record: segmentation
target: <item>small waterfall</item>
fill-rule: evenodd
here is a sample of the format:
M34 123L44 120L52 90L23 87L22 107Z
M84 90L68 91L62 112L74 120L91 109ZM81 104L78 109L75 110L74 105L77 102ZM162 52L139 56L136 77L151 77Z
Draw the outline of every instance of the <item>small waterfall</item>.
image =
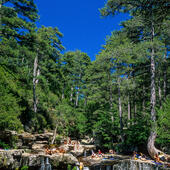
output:
M87 157L87 153L85 149L84 153L84 157Z
M40 170L45 170L44 157L42 157L40 158L41 164Z
M51 168L51 164L49 163L49 158L47 156L46 161L44 160L44 157L41 157L40 160L41 161L41 167L40 167L40 170L52 170L52 168ZM44 163L45 162L45 163Z
M49 158L47 156L46 161L45 167L46 169L44 170L53 170L51 168L51 164L49 162Z
M92 156L94 153L93 148L91 151Z
M111 170L112 167L109 165L107 165L106 168L106 170Z

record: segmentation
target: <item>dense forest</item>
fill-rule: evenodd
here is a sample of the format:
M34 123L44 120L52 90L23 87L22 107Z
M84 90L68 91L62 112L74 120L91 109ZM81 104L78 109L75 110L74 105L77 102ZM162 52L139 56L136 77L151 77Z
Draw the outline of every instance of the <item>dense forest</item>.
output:
M150 154L154 153L154 141L156 137L156 146L160 149L167 149L170 137L170 88L169 84L170 72L169 64L170 36L170 12L168 6L170 5L168 0L140 0L136 1L132 0L108 0L100 12L103 17L120 13L129 13L131 19L121 22L122 30L111 32L111 36L106 36L106 41L96 57L96 61L91 61L88 55L80 50L66 52L62 52L65 48L62 42L62 34L58 28L46 27L45 26L37 27L36 22L39 18L37 8L33 0L1 0L0 8L1 28L0 32L1 36L0 41L0 130L10 130L34 132L40 133L44 131L56 130L58 136L68 136L74 138L82 138L86 136L94 137L96 145L106 148L113 148L118 151L128 150L129 146L148 147Z

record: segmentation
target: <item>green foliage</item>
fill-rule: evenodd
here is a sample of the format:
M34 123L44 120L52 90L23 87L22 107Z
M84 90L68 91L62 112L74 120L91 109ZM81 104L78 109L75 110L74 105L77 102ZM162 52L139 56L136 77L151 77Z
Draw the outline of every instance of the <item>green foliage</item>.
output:
M128 128L124 130L125 136L125 143L123 143L127 146L133 145L134 146L139 146L143 144L146 144L147 143L148 135L149 137L150 128L149 130L150 124L149 119L149 115L145 115L145 118L143 118L139 117L138 119L134 120L133 119L129 121L129 125L130 124Z
M9 149L11 147L9 145L4 142L0 140L0 148L5 149Z
M62 136L58 135L57 134L55 141L56 144L59 145L60 145L62 140Z
M68 165L67 168L67 170L71 170L72 169L71 165Z
M26 165L25 164L22 168L21 166L21 170L28 170L30 168Z
M157 132L158 136L156 140L157 143L163 146L165 146L169 143L170 135L170 98L167 98L166 102L163 104L163 108L162 109L158 109L157 114L158 112L157 128Z
M22 110L19 104L20 101L18 96L17 95L18 91L17 87L17 83L15 83L15 79L14 75L12 75L6 70L2 67L0 66L0 105L0 129L3 130L5 129L16 130L22 129L22 125L19 119L18 119L20 115Z
M77 170L76 166L74 166L72 170Z

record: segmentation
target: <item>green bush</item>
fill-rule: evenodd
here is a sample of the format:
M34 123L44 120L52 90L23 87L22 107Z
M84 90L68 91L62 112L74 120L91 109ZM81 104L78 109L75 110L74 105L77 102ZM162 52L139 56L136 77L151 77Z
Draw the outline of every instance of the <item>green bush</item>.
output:
M157 144L160 144L163 148L163 146L167 146L167 145L169 142L170 136L170 132L169 134L170 130L170 99L169 97L163 105L162 109L160 109L157 111L158 115L157 126L157 133L158 135L156 139Z
M5 149L9 149L11 147L9 145L4 142L0 140L0 148Z
M68 164L67 169L67 170L71 170L72 169L70 164L69 166Z
M25 165L25 166L22 167L21 170L28 170L29 167Z

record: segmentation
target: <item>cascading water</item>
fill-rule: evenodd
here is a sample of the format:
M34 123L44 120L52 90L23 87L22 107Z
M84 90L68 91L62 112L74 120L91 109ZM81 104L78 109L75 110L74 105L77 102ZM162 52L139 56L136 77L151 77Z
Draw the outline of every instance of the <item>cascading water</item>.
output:
M41 165L40 170L45 170L44 157L41 157L40 162L41 160Z
M46 168L45 170L53 170L51 168L51 164L49 162L48 156L46 159L45 169Z
M87 156L86 149L84 152L84 157L86 157Z
M94 153L93 148L91 151L92 156Z
M41 157L41 165L40 170L52 170L51 165L49 162L49 158L47 156L46 161L45 160L44 162L44 157ZM43 163L45 162L45 164Z

